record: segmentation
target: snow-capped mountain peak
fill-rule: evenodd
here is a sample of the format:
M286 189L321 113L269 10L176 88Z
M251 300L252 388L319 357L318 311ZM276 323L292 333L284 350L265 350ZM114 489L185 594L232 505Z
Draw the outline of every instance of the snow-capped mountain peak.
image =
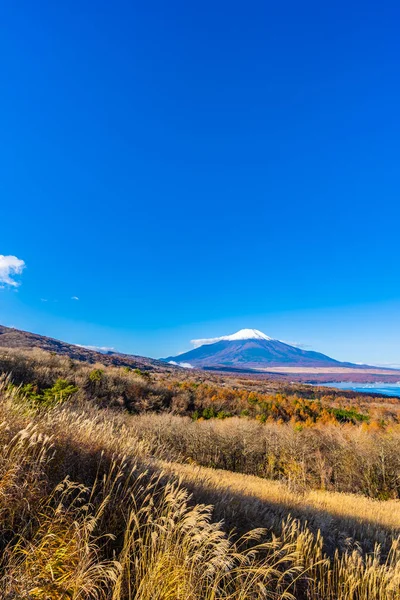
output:
M270 341L273 339L262 332L258 330L254 329L242 329L237 332L222 339L224 339L233 341L237 340L256 339L261 339Z
M192 345L196 348L200 346L206 345L213 344L220 341L229 341L248 340L253 339L270 341L274 338L271 338L262 332L258 330L254 329L242 329L237 332L233 334L214 338L204 339L199 339L191 340Z

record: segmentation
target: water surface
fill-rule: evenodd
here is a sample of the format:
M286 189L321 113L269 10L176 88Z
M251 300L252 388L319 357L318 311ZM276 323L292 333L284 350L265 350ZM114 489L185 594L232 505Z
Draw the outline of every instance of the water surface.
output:
M395 397L396 396L400 397L400 382L390 384L381 382L371 383L365 383L365 384L354 382L333 382L329 383L316 384L321 386L337 388L338 389L349 390L366 393L372 393Z

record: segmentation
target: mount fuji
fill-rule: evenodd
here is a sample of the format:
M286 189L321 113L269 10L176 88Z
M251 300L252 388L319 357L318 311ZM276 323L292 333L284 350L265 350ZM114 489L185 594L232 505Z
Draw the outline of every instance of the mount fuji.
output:
M206 368L241 369L265 370L266 368L283 366L290 367L356 367L351 363L340 362L318 352L304 350L300 348L272 338L255 329L243 329L233 334L216 338L193 340L194 349L177 356L171 356L165 359L169 362L188 367Z

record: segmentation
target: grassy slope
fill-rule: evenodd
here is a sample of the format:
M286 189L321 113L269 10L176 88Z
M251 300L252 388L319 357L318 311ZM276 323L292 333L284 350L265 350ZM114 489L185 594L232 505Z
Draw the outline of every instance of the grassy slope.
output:
M331 552L338 547L345 548L347 539L357 540L365 548L372 550L376 542L386 548L390 547L392 538L400 535L400 500L393 500L382 502L354 494L337 493L320 490L310 490L303 493L295 492L285 483L262 479L254 476L198 466L161 461L157 462L163 470L179 476L186 485L190 487L194 494L201 492L203 498L216 507L215 517L224 519L230 526L242 529L251 526L278 528L282 520L290 515L304 523L314 532L320 530L325 540L327 551Z
M0 596L5 599L76 600L223 600L259 600L263 598L313 600L398 600L400 587L400 557L396 538L399 530L398 501L377 502L362 496L296 489L296 480L288 484L246 475L201 467L191 458L188 448L195 454L213 455L218 448L234 453L238 443L238 456L244 455L241 443L243 432L258 446L255 437L265 430L277 438L282 434L284 443L325 435L323 429L295 433L290 425L262 424L245 419L192 423L186 418L150 414L135 416L82 398L48 409L33 410L14 387L11 391L5 381L0 392L0 570ZM354 436L380 457L382 439L391 444L387 459L396 460L397 435L375 432L363 432L359 426L329 428L327 440L336 435L347 445L346 435ZM87 373L64 360L42 358L32 372L49 382L67 369L83 387ZM137 395L149 389L153 397L161 381L139 386L141 375L125 374ZM106 388L110 398L122 389L118 374L111 370ZM16 367L29 368L29 362L11 362ZM373 547L376 540L383 544L383 553ZM233 527L237 533L229 539L227 535ZM265 532L251 530L263 526ZM214 521L224 518L223 526ZM247 537L238 541L238 533Z
M386 560L377 553L366 559L359 550L350 548L328 559L323 553L323 541L298 522L278 523L276 514L271 516L266 509L272 497L279 502L280 490L287 503L294 502L300 512L301 500L283 487L274 485L268 493L268 482L261 482L258 490L255 478L202 470L200 483L198 467L169 465L149 457L147 445L137 433L138 419L83 406L78 409L58 408L35 415L3 391L0 395L1 439L0 461L2 544L0 592L4 598L39 598L45 600L105 598L111 600L210 600L228 598L234 600L295 597L300 600L397 600L400 581L400 558L394 545ZM231 520L247 529L246 537L241 541L228 540L221 526L212 523L212 510L203 506L210 498L202 473L210 481L217 512L229 514ZM264 527L272 525L277 537L250 528L259 525L261 515ZM355 497L353 506L356 514L365 509L365 499L358 505ZM375 532L380 529L385 518L381 517L375 523ZM171 471L181 477L181 484L176 486ZM288 516L284 503L279 516ZM330 498L337 511L337 499ZM309 502L309 515L315 508ZM191 500L186 489L193 493Z

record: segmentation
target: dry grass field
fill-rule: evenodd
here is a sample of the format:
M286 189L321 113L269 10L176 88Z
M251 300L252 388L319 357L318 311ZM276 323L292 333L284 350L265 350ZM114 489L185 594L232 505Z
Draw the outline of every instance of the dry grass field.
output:
M318 423L299 428L295 422L263 422L248 416L205 420L170 414L172 410L154 412L154 401L159 408L161 380L150 382L141 373L125 373L142 408L132 415L124 405L122 384L115 373L67 363L68 359L41 355L39 363L28 356L13 360L8 376L3 377L0 392L0 510L1 520L0 597L5 599L76 600L259 600L263 599L330 600L399 600L400 568L398 477L399 435L396 422L379 430L364 423ZM10 383L25 372L36 385L26 388ZM366 454L361 487L359 457ZM63 385L59 378L75 372L75 377ZM10 365L9 356L2 364Z
M318 490L310 490L303 492L295 492L285 483L218 469L161 461L158 465L166 472L173 473L194 490L199 489L217 509L216 516L230 523L233 527L255 525L278 530L281 522L289 515L296 518L314 532L321 532L324 538L325 548L329 553L340 547L345 550L348 540L357 540L366 549L373 550L375 544L379 543L383 549L390 548L393 537L400 535L400 500L389 500L384 502L358 495Z

